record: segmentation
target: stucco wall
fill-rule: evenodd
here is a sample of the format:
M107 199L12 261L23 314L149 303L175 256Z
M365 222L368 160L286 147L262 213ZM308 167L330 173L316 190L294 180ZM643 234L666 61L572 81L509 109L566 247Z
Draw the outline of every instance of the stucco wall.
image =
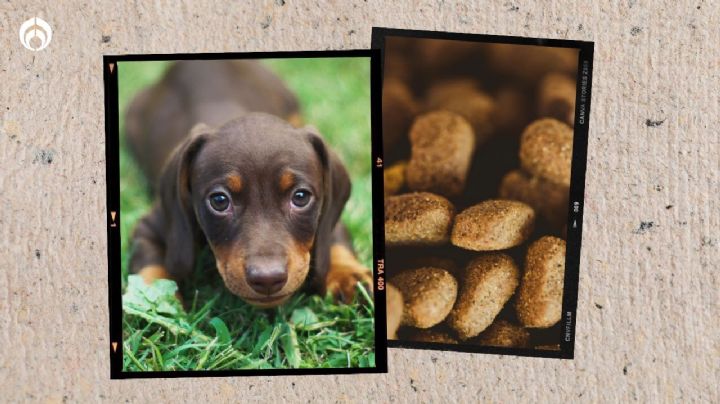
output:
M720 359L719 319L720 219L720 143L719 128L720 7L717 1L553 2L550 6L528 1L500 1L474 4L449 2L323 2L275 1L234 4L203 0L180 6L170 1L144 2L142 6L117 2L13 1L0 4L0 290L0 396L7 400L80 401L148 401L233 400L333 402L550 401L719 401ZM575 361L391 349L388 375L185 379L109 381L109 363L102 54L347 49L369 47L372 25L393 27L590 40L596 42ZM34 15L47 20L55 31L51 45L38 53L25 50L18 41L19 24Z

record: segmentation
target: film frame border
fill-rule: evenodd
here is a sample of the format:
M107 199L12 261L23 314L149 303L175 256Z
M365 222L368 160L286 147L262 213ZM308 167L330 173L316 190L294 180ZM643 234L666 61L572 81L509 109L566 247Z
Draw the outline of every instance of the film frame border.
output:
M108 245L108 286L110 379L252 376L319 375L388 373L387 348L385 278L383 269L385 252L384 228L383 171L381 100L382 95L380 50L372 49L352 50L197 53L104 55L102 64L104 95L107 221L106 225ZM361 368L291 368L235 370L123 371L123 360L121 272L120 223L120 178L119 151L120 142L118 86L118 62L239 59L347 58L348 57L368 58L370 63L370 105L371 154L373 261L375 320L375 367Z
M594 42L573 40L539 38L423 30L415 30L380 27L372 27L371 48L381 50L381 69L384 68L385 44L386 37L403 37L408 38L457 40L484 43L495 43L515 45L528 45L579 49L576 88L575 121L573 127L573 150L571 166L571 181L569 193L564 285L561 321L562 337L559 351L534 349L422 342L402 340L388 340L388 348L397 348L495 354L545 358L574 359L574 351L576 332L576 317L579 281L579 269L583 221L585 180L587 163L587 152L592 82Z

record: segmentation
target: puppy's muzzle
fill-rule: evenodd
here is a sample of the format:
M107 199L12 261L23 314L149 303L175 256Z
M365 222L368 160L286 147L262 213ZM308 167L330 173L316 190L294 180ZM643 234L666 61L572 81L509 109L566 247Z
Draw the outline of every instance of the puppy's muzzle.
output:
M288 278L288 273L285 260L270 258L263 258L253 260L247 263L245 268L246 274L246 280L249 286L255 291L260 294L267 295L271 295L281 290L286 285Z

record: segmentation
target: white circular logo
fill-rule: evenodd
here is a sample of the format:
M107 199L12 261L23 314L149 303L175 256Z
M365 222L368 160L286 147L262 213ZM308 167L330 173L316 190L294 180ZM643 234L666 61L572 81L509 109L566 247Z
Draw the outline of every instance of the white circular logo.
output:
M22 24L19 31L19 35L20 41L24 47L32 51L39 51L47 47L51 41L52 37L52 30L48 23L39 17L33 17Z

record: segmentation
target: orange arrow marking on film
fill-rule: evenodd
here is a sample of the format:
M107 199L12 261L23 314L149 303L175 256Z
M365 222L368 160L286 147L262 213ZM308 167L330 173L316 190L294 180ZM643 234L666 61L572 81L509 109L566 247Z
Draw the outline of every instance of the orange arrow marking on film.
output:
M110 72L113 73L114 68L115 64L113 63L111 63L109 64Z
M111 227L116 227L115 219L116 217L116 213L115 211L111 211L111 218L112 220Z
M113 352L116 352L117 348L117 342L113 342L111 343L113 350Z

